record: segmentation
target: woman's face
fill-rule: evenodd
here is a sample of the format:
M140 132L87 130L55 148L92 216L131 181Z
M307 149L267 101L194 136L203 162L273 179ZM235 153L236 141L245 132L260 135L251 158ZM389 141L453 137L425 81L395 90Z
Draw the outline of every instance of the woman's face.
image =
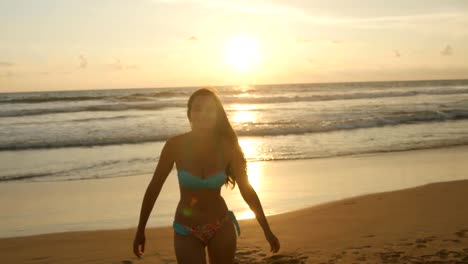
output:
M210 96L196 96L192 102L190 114L191 119L192 129L201 130L211 130L215 128L217 118L216 111L217 110L216 106L215 99Z

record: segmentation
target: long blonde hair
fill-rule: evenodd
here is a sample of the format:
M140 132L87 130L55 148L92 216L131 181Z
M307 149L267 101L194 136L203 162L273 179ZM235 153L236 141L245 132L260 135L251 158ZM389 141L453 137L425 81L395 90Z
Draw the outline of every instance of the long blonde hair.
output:
M216 107L216 117L215 134L222 139L226 139L236 148L236 152L241 153L242 157L242 165L241 171L247 171L247 164L244 153L238 142L238 138L227 117L225 110L219 97L214 90L207 88L202 88L195 91L190 97L188 101L187 110L187 117L191 122L190 112L192 108L192 104L194 100L197 96L210 96L214 99ZM234 176L232 174L231 166L229 163L225 170L227 176L225 184L227 185L231 184L231 188L234 188L236 183Z

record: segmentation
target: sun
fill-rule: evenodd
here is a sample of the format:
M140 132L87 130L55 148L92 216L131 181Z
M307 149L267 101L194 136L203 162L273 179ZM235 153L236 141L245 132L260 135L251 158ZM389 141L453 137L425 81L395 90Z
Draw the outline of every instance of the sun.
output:
M225 47L225 59L227 64L236 72L249 72L253 71L260 61L261 55L259 49L258 42L255 38L248 36L241 35L233 38L228 41Z

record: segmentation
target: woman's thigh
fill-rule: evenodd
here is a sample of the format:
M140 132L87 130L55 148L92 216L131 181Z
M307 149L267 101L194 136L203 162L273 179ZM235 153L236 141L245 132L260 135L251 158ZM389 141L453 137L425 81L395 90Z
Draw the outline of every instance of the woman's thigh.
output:
M232 221L226 221L220 229L218 229L216 233L213 237L208 243L208 251L210 262L210 264L226 264L233 263L235 255L236 249L237 237L235 229Z
M178 264L206 264L205 247L203 243L197 238L192 235L181 235L175 232L174 233L174 247Z

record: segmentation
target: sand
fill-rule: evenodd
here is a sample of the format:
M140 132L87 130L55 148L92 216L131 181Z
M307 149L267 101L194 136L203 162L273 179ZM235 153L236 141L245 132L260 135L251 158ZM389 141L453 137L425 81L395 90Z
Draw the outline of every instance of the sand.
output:
M446 181L401 190L364 195L319 205L296 211L267 217L271 226L280 240L282 247L279 253L273 255L268 252L269 248L261 229L254 219L240 221L242 233L238 240L237 263L468 263L468 180ZM131 247L135 229L57 233L24 237L0 239L0 263L172 263L176 263L172 245L172 229L166 228L148 228L146 232L147 238L146 252L142 259L133 256ZM413 167L417 173L430 173L425 168L435 165L415 162L404 164L402 155L411 155L416 161L429 152L407 152L378 155L380 160L402 159L398 166L406 170ZM381 164L375 162L366 165L376 172L392 174ZM468 173L468 164L461 164L456 169L458 174ZM447 173L442 169L445 164L439 164L440 170L432 169L432 173ZM358 158L364 161L374 155L365 155ZM465 154L467 147L454 150Z

